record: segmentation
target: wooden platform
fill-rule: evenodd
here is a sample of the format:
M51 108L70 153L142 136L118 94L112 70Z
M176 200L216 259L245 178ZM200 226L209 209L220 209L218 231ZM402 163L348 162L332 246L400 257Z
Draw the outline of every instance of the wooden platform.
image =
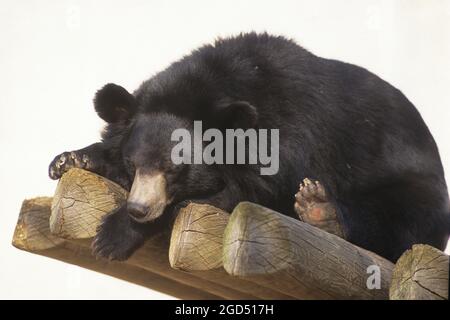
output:
M147 287L183 299L390 299L448 299L448 256L436 249L426 246L418 245L404 255L395 266L387 260L320 229L255 204L246 202L240 203L231 214L210 206L192 203L180 211L174 225L156 234L126 262L118 262L96 259L91 253L90 245L101 217L123 204L128 193L116 184L102 177L80 169L72 169L61 178L54 197L42 197L24 201L13 238L13 245L19 249L73 264ZM377 266L379 273L379 288L368 289L371 266Z

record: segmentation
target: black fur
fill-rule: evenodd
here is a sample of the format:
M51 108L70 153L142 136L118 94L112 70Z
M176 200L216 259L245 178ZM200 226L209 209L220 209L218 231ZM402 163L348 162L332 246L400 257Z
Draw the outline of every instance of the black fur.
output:
M265 34L250 33L218 41L213 45L207 45L193 52L142 84L131 99L126 91L114 87L98 93L95 105L100 116L109 122L103 135L103 142L94 148L103 155L93 170L130 188L135 166L159 168L167 174L169 191L176 199L173 207L188 200L203 201L231 211L238 202L245 200L255 202L294 217L293 209L294 195L301 180L306 177L320 181L338 210L338 217L343 224L345 234L351 242L394 261L414 243L427 243L440 249L444 248L449 236L450 220L448 195L442 166L435 142L417 110L399 90L363 68L338 61L317 57L290 40ZM280 170L275 176L261 176L257 165L190 165L174 166L170 161L170 132L177 127L190 128L194 119L203 120L204 128L248 127L280 129ZM117 102L132 104L131 112L117 113Z

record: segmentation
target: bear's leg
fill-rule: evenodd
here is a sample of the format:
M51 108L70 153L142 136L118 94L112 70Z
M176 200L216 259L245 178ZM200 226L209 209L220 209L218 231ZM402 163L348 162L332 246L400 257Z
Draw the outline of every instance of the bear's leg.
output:
M129 189L129 180L121 163L121 159L116 159L111 155L115 152L109 152L107 147L102 143L96 143L82 149L69 152L65 152L55 157L53 161L50 163L48 171L51 179L55 180L61 178L61 176L71 168L78 168L87 170L107 178L119 184L124 188Z
M49 174L50 178L55 180L60 178L67 171L72 168L79 168L88 170L97 173L102 169L104 160L103 157L103 149L101 143L96 143L82 149L68 152L64 152L54 158L49 167Z
M141 224L134 221L129 215L126 209L126 204L112 213L104 217L98 228L97 233L92 244L93 254L97 256L111 260L125 260L131 256L144 242L148 234L148 226L145 224Z
M341 225L337 218L335 206L330 202L329 202L323 187L318 181L312 181L307 178L299 185L299 190L295 196L296 199L294 208L299 217L302 221L343 238L344 236Z
M366 189L354 190L349 198L341 198L337 203L339 214L342 219L346 233L346 240L395 262L404 251L411 248L412 244L428 244L444 251L449 235L449 221L450 221L448 196L444 183L423 175L416 177L409 173L407 177L395 181L390 179L387 183Z

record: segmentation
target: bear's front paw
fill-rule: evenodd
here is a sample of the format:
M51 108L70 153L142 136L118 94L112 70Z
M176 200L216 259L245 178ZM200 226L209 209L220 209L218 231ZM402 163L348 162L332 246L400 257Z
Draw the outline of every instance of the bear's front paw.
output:
M61 178L61 176L71 168L79 168L83 169L87 168L90 160L88 156L77 151L70 152L65 152L55 157L51 163L49 167L49 177L54 180Z
M123 208L109 215L104 217L102 222L97 229L97 233L92 244L93 254L98 257L110 260L115 260L122 261L127 259L145 242L145 235L143 230L143 226L136 225L129 217L125 209Z

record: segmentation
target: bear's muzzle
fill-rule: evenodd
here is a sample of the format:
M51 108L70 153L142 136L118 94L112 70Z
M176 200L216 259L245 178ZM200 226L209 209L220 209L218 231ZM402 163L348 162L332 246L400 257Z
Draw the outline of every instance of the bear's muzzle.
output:
M155 172L147 173L137 168L137 170L127 202L127 206L128 212L133 219L140 223L149 222L156 219L163 214L165 208L170 202L167 195L166 188L166 180L162 172Z

